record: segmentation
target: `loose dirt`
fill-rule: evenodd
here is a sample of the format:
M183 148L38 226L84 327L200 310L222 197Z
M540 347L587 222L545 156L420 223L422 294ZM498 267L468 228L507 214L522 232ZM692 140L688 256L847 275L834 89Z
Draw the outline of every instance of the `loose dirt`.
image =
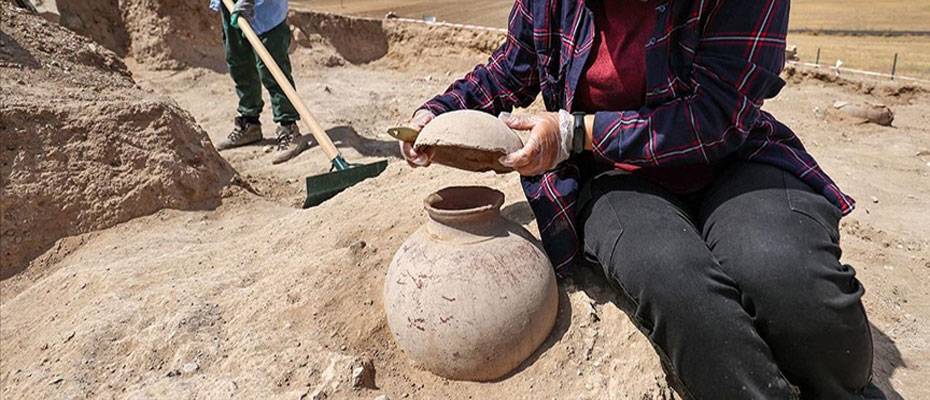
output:
M431 192L450 185L477 184L501 189L508 196L504 215L538 232L515 175L473 174L440 167L413 170L406 167L385 129L406 120L419 104L488 56L480 51L495 41L487 33L397 22L348 21L345 26L364 26L370 48L349 51L331 38L353 33L317 28L344 17L298 14L293 18L303 37L292 55L298 90L352 162L390 158L388 170L312 210L296 209L303 197L302 178L328 170L328 161L317 146L284 165L273 167L263 144L222 152L254 191L232 190L217 209L200 211L163 210L110 228L60 240L55 248L33 260L28 272L0 282L0 396L14 398L118 397L123 398L373 398L384 393L391 398L496 399L532 398L675 399L652 347L621 312L619 301L595 272L585 270L560 285L561 306L556 329L540 350L510 377L499 382L480 384L447 381L413 368L389 337L381 304L382 281L393 252L425 219L421 199ZM804 79L790 85L766 108L792 127L840 184L860 201L859 210L843 222L844 261L854 265L868 291L865 302L872 321L876 348L875 380L893 398L929 398L930 332L927 275L930 270L930 224L925 213L930 203L929 97L921 92L894 104L896 118L893 128L828 119L824 112L836 101L879 101L879 95L814 79ZM217 141L230 130L236 102L228 76L208 68L189 68L178 72L156 71L131 59L128 66L140 86L175 99ZM352 388L352 367L371 360L377 388ZM438 45L449 39L465 43L471 35L477 42L460 48Z
M0 159L2 169L3 261L0 265L0 278L7 278L18 272L30 260L43 253L61 238L108 227L167 207L185 209L209 209L218 206L220 193L233 176L233 169L219 155L189 114L166 99L136 87L124 65L114 54L87 40L40 18L16 13L4 6L0 54L0 130L4 141Z
M207 11L207 1L195 2L180 0L73 0L57 3L62 25L91 38L123 57L129 57L146 64L151 68L176 70L194 66L222 70L222 32L218 22L220 17Z

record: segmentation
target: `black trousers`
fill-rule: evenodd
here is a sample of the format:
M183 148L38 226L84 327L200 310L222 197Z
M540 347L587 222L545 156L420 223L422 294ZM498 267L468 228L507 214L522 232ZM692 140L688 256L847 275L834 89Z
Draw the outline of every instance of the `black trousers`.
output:
M841 264L838 225L840 216L838 209L800 180L776 167L753 163L734 163L721 170L715 182L703 192L678 197L643 179L629 175L603 174L589 182L591 196L582 213L585 254L591 261L596 261L630 304L629 313L674 370L687 396L699 399L861 399L867 386L871 394L872 341L869 324L860 300L864 291L852 268Z

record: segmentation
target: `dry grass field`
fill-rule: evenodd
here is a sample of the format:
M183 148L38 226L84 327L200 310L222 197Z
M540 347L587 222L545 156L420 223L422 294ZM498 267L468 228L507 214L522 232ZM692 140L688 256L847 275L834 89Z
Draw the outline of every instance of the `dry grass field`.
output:
M930 36L883 37L879 36L851 36L796 34L790 34L789 42L798 46L800 59L806 62L815 62L817 49L821 47L821 64L833 65L840 58L846 67L878 72L887 74L891 72L894 54L899 53L897 72L900 75L930 80Z
M930 31L930 2L924 1L902 0L794 0L792 4L792 29L855 30L900 31Z
M793 33L788 41L798 46L803 61L814 62L817 47L822 48L821 61L831 65L840 58L846 67L886 73L890 73L893 55L900 52L898 74L930 79L930 33L918 36L890 37L875 34L856 36ZM792 29L815 30L882 31L930 31L930 2L901 0L795 0L792 5ZM390 0L296 0L291 2L296 9L310 9L337 13L381 17L391 10L404 17L419 18L429 15L445 21L497 27L505 27L512 0Z

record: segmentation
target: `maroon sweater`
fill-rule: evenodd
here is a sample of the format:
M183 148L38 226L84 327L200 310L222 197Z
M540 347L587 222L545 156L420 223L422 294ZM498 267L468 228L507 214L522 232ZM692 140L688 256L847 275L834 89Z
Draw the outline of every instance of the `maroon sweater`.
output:
M654 30L657 22L656 2L636 0L606 0L593 3L592 9L595 19L595 42L587 62L587 69L576 86L575 110L590 113L601 111L617 111L638 109L644 105L646 88L646 45ZM642 168L630 165L621 164L613 167L633 172L675 193L688 193L703 189L713 178L713 169L708 165L693 165L668 168Z

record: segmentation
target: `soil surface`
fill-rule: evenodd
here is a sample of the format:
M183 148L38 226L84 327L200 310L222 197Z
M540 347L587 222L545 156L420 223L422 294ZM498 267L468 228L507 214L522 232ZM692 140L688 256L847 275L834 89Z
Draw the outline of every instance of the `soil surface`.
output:
M187 112L179 108L169 99L138 88L121 60L113 53L90 41L39 17L20 13L4 6L0 11L2 15L0 46L0 132L4 140L0 152L0 174L2 178L2 262L0 266L0 280L20 271L26 263L50 248L61 238L108 227L167 207L185 209L213 209L220 203L220 194L234 173L230 165L214 150L205 133Z
M508 195L504 214L536 233L536 227L515 174L469 173L440 167L408 169L385 129L405 121L417 106L484 59L500 38L492 33L397 22L376 22L315 14L294 15L299 45L292 55L298 90L351 162L390 160L386 173L357 185L319 207L302 211L304 177L328 171L329 163L317 145L284 165L271 166L270 141L221 153L244 179L215 209L199 211L165 210L103 230L62 239L49 251L34 259L25 272L0 282L0 398L376 398L512 399L516 398L675 399L653 349L620 309L620 302L596 272L584 270L560 285L560 311L556 328L541 349L507 379L485 384L446 381L413 367L392 340L384 318L381 295L386 268L398 246L426 219L421 202L429 193L450 185L477 184L496 188ZM868 291L865 298L876 345L875 380L891 398L930 398L930 284L930 219L925 212L930 205L930 98L924 90L836 80L810 73L794 73L785 91L765 107L794 129L842 187L859 200L859 209L842 223L844 261L854 266ZM128 68L149 97L169 96L190 113L215 143L230 131L237 101L227 74L208 68L160 71L130 59ZM897 117L891 128L833 118L828 111L837 100L881 102L893 107ZM375 385L353 388L352 369L371 362ZM358 50L342 26L364 26L367 48ZM267 138L273 131L270 113L263 116Z

